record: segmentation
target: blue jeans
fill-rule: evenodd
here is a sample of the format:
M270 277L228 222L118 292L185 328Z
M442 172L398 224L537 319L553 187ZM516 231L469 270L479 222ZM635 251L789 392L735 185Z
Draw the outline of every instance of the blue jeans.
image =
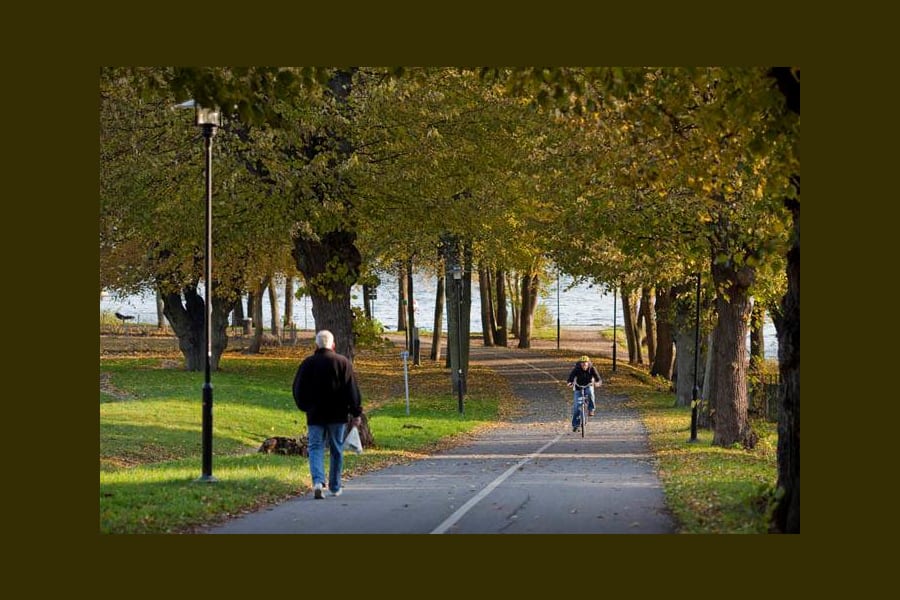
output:
M573 406L572 427L575 428L580 426L580 406L582 391L584 390L576 388L573 393ZM594 387L590 385L586 390L588 394L588 411L595 411L595 396Z
M330 465L328 487L333 493L341 489L341 476L343 464L343 456L342 445L345 433L345 423L334 423L326 425L318 425L308 424L308 459L313 486L318 483L325 484L324 456L325 442L327 438L330 454Z

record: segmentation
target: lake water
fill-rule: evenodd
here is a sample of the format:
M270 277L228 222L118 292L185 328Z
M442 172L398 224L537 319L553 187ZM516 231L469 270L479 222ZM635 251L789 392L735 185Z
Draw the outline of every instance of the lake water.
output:
M602 287L584 283L572 286L572 278L562 276L558 287L555 279L548 282L547 289L539 299L539 305L545 306L555 327L558 318L562 327L613 327L613 296ZM157 324L155 296L152 292L141 295L122 297L111 294L100 300L100 311L117 312L135 316L134 322ZM398 322L397 317L398 289L396 276L381 274L381 284L377 290L377 298L373 303L374 317L389 330L396 330ZM433 325L436 287L436 278L417 275L414 279L414 300L416 308L416 326L430 330ZM309 330L315 326L309 298L295 299L293 301L293 323L299 329ZM776 332L771 320L767 318L764 326L765 354L768 359L777 359L777 341ZM473 277L472 286L471 324L473 332L481 330L480 301L477 277ZM363 307L362 286L354 286L350 305ZM616 300L616 322L620 328L623 323L621 301ZM264 321L268 327L271 319L267 296L263 306ZM283 308L284 286L282 281L276 287L280 304ZM445 306L443 330L447 329L446 310Z

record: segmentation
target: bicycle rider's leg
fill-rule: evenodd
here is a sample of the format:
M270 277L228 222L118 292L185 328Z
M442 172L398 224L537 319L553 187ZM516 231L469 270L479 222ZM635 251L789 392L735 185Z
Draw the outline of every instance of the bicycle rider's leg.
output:
M573 393L572 425L573 429L579 428L580 423L580 416L579 412L580 406L580 396L579 392L576 388Z
M592 414L595 410L595 389L592 385L591 387L587 388L588 394L588 409Z

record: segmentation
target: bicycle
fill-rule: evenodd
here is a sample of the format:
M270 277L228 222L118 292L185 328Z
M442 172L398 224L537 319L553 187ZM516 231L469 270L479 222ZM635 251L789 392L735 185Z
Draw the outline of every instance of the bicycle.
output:
M577 394L580 390L579 416L581 435L583 439L585 435L585 425L589 416L588 405L589 407L590 396L586 390L591 387L593 387L593 382L583 386L573 381L572 385Z

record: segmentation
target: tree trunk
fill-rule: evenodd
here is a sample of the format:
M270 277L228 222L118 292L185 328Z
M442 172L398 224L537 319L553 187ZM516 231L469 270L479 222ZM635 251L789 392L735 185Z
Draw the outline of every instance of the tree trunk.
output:
M205 318L206 307L203 299L197 292L196 285L183 288L183 293L170 293L163 295L164 313L177 337L180 349L184 357L186 371L204 371L206 362ZM219 360L227 345L227 335L228 315L231 308L231 302L217 299L213 291L214 300L212 308L212 332L210 366L211 371L217 371ZM182 304L182 294L185 300Z
M671 314L673 299L672 290L668 288L657 288L655 308L656 318L656 350L650 375L658 375L670 380L672 379L672 372L674 348L674 333Z
M625 334L630 364L643 364L640 351L639 334L636 321L637 321L636 296L633 291L623 286L621 289L622 313L623 317L623 328Z
M234 327L239 327L243 325L244 315L244 311L242 298L239 296L237 300L233 304L231 325Z
M271 332L279 344L281 340L282 334L281 311L277 296L276 283L275 277L271 275L267 279L269 303L270 302Z
M754 302L751 314L750 331L750 369L751 373L759 373L765 359L764 334L763 327L764 329L765 310L764 306L758 302Z
M706 345L705 352L702 358L704 365L702 381L703 385L700 396L701 404L699 408L698 421L698 426L703 428L710 429L714 428L715 416L715 411L710 401L715 397L714 389L715 387L714 348L714 340L713 333L711 330L706 337Z
M519 341L517 347L523 349L530 348L531 335L534 317L534 313L537 305L539 282L538 274L525 274L521 279L521 301L519 331Z
M373 313L371 300L371 296L373 288L368 284L363 284L363 302L364 314L366 318L371 321L373 318Z
M284 325L293 329L293 311L294 289L294 281L292 277L286 277L284 289Z
M514 273L506 274L506 284L511 306L511 336L518 338L520 334L519 329L520 318L519 317L519 304L521 296L518 276Z
M407 350L412 357L413 349L413 340L414 330L416 326L416 319L415 311L416 307L413 277L413 266L412 257L406 261L407 295L408 293L407 312L408 317L407 326L408 331L406 336L407 342Z
M783 533L800 533L800 213L799 201L789 201L788 206L793 216L793 244L787 255L787 269L788 289L782 300L780 314L776 321L779 346L778 354L780 380L778 408L778 479L777 486L783 494L778 502L773 518L772 531ZM799 177L796 188L799 195Z
M316 332L327 328L335 337L336 351L352 360L355 354L355 342L353 334L353 316L350 302L352 285L357 281L362 258L355 244L356 238L355 232L337 230L322 235L318 240L301 237L295 238L293 253L299 271L303 274L312 302L312 309ZM339 272L335 274L335 265Z
M431 360L438 361L440 358L443 322L444 297L445 291L445 278L442 273L437 276L437 289L435 298L434 321L432 343L430 356Z
M255 306L258 301L256 287L259 287L254 285L254 288L248 290L247 295L247 309L246 313L247 317L251 320L251 324L254 318L255 312Z
M448 281L446 298L448 314L448 359L451 372L452 392L457 395L461 389L463 396L466 392L466 371L468 363L469 349L470 311L471 301L466 299L471 292L471 261L468 249L464 252L465 257L460 261L459 242L452 240L445 244L445 275ZM461 266L461 279L453 279L453 266L460 262L464 262Z
M493 321L493 309L491 295L491 289L489 272L486 267L482 266L478 269L482 333L484 347L490 347L494 346L494 338L493 333L496 327Z
M397 331L407 331L408 327L407 322L407 307L408 303L407 284L407 279L405 271L405 266L402 262L398 264L398 322Z
M257 283L257 288L253 292L253 299L251 317L253 321L253 338L246 352L252 354L257 354L261 352L263 333L264 333L263 312L262 308L263 304L264 293L267 285L268 278L264 278Z
M496 290L496 317L497 329L495 333L494 340L496 345L505 347L508 346L507 325L508 319L507 308L506 287L505 283L506 275L503 270L498 269L495 274Z
M647 360L648 364L652 364L655 360L656 348L656 327L655 312L653 304L653 290L649 287L644 286L642 290L641 304L640 308L645 330L645 336L647 347Z
M675 332L675 344L677 348L675 361L677 374L676 379L676 394L675 407L686 407L691 405L695 378L695 334L693 330L680 330Z
M715 387L711 404L715 409L714 445L727 447L737 443L746 448L754 448L758 437L751 429L748 414L747 373L747 356L746 343L751 306L748 290L755 277L755 269L746 266L735 268L729 264L723 264L713 260L712 274L716 289L721 290L716 296L717 323L714 329L714 349Z
M158 288L156 290L156 301L157 323L157 329L164 329L166 325L164 310L164 304L162 296Z

